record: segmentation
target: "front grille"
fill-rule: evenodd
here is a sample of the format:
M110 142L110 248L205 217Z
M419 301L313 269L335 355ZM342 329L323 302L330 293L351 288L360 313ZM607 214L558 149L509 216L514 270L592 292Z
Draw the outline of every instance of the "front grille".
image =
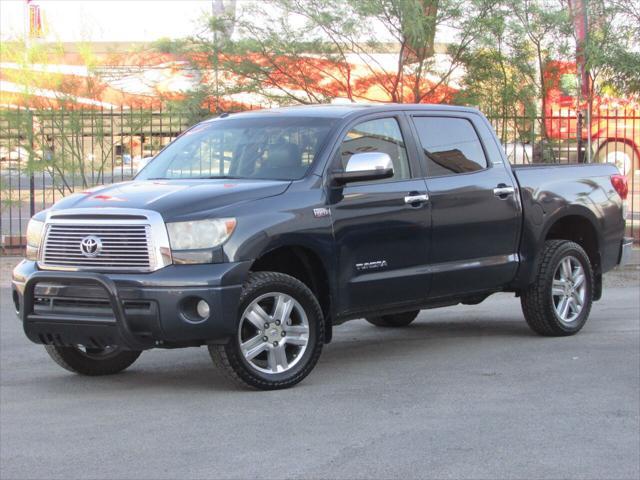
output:
M151 241L150 226L142 224L96 224L49 224L44 241L41 264L44 268L51 267L74 268L99 271L126 271L130 270L143 271L151 271L154 261ZM82 251L81 242L88 237L94 237L100 245L95 252Z

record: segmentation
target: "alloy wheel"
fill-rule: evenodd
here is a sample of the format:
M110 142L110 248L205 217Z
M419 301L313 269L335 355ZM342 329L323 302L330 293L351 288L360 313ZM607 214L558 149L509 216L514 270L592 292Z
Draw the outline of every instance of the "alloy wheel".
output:
M578 259L572 256L568 256L563 258L556 269L554 275L551 295L557 316L563 322L569 324L575 321L579 316L583 308L585 302L587 291L587 285L585 271Z
M260 296L248 305L241 317L238 333L241 353L248 364L259 372L270 374L279 374L287 371L294 367L301 359L309 343L309 324L307 316L300 303L291 296L280 292L272 292Z

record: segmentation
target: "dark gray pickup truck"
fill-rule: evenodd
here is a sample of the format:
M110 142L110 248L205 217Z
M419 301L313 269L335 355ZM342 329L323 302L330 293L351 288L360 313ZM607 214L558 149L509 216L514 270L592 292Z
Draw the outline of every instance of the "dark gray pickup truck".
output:
M511 167L486 118L475 109L427 105L341 106L292 107L222 116L193 126L158 154L133 181L100 187L66 198L32 218L28 228L27 257L13 272L13 299L28 339L43 345L54 360L68 370L87 375L115 374L131 365L144 349L207 346L213 359L232 379L259 389L276 389L295 385L313 369L336 324L360 317L379 327L406 327L422 309L481 302L494 292L514 292L520 298L525 319L537 334L562 337L577 333L586 322L593 302L602 296L602 275L623 261L632 243L623 238L626 180L612 164Z

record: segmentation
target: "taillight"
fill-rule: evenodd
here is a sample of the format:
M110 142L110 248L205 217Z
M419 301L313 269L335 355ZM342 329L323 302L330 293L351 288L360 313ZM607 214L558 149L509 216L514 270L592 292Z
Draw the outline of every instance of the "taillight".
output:
M626 176L619 174L612 175L610 180L613 187L620 196L622 200L626 200L629 190L628 185L628 181Z

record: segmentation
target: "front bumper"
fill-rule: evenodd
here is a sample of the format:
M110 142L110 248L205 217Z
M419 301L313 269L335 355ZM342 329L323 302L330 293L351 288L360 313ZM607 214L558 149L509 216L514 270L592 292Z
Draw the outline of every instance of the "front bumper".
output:
M34 343L64 345L83 345L101 348L107 345L115 345L134 350L146 349L156 346L181 346L202 344L235 334L237 325L237 308L243 282L250 266L249 262L197 265L172 265L151 273L139 274L104 274L88 272L59 272L39 270L34 261L23 261L14 269L12 282L14 301L26 334ZM192 305L202 298L210 305L210 315L205 320L191 315Z
M629 237L624 237L621 243L618 265L622 266L626 265L630 263L632 258L633 244L633 239Z

